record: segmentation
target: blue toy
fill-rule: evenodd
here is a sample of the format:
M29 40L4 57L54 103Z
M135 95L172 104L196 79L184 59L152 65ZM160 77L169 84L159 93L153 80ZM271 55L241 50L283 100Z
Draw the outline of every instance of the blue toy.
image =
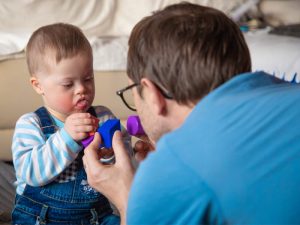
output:
M100 148L104 147L108 149L111 148L112 148L112 140L114 132L118 130L121 130L120 120L118 119L108 119L108 120L98 127L97 132L101 135L102 141ZM85 147L89 145L92 141L94 137L94 135L92 135L82 141L83 146Z

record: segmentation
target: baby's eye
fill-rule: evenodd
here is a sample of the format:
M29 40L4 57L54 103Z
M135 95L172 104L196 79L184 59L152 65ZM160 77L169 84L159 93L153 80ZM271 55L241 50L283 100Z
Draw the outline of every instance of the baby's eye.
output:
M94 77L92 76L88 76L90 77L85 78L85 81L90 82L88 81L93 81Z
M65 83L61 85L65 88L69 88L72 87L73 84L71 83Z

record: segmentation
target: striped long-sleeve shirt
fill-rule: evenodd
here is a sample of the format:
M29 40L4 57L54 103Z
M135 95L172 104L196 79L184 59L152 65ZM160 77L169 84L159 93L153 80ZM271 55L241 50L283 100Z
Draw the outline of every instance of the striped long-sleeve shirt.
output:
M25 188L26 184L33 186L42 186L49 183L55 179L67 169L70 165L74 164L79 152L83 149L82 145L73 140L64 128L64 123L53 117L52 117L54 124L57 128L56 132L47 138L43 133L40 126L39 118L35 113L31 112L23 115L17 121L13 138L12 145L13 160L16 173L17 183L17 193L22 194ZM100 123L115 117L110 110L102 106L94 107ZM124 140L128 148L130 148L130 138L125 129L122 129Z

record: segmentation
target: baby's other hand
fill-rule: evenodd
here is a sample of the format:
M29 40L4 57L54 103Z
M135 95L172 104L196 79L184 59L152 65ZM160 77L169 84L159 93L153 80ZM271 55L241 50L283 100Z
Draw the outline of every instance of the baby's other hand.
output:
M134 147L135 159L139 162L140 162L146 158L149 152L154 151L155 149L155 144L154 144L145 136L136 142Z
M72 138L76 141L80 141L87 137L88 136L90 132L94 132L97 130L99 121L100 120L88 113L75 113L69 116L68 116L65 122L64 128Z

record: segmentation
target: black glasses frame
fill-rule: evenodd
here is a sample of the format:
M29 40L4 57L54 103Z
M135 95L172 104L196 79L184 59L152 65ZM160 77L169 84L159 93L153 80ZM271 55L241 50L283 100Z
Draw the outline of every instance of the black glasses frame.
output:
M126 101L123 94L124 92L129 90L136 86L141 85L138 83L134 83L122 89L117 91L116 94L121 97L121 98L123 102L129 109L133 111L137 111L137 110L129 105Z
M124 92L129 90L141 84L139 83L134 83L122 89L117 91L116 94L121 97L121 98L123 102L129 109L133 111L137 111L137 110L129 105L126 101L123 94ZM165 98L168 99L173 99L172 95L163 91L158 85L154 83L154 84Z

